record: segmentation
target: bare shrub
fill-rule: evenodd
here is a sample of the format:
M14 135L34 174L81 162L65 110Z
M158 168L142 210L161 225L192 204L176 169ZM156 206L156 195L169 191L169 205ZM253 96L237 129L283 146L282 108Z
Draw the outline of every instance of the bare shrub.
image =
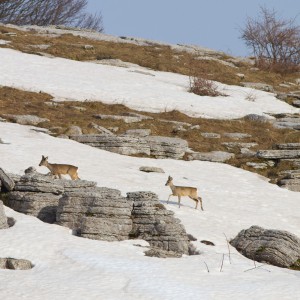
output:
M62 25L96 30L102 32L104 28L103 27L102 17L100 13L96 14L90 14L85 11L87 7L88 1L86 0L11 0L0 0L0 22L7 24L7 23L19 25L37 25L41 26L54 25Z
M248 18L244 27L241 31L241 37L245 42L246 44L251 50L256 59L256 63L258 67L265 70L269 70L281 73L290 73L300 71L299 63L300 65L300 26L295 25L295 19L284 20L279 18L276 11L261 7L259 17L256 19Z
M189 77L189 82L190 84L189 91L195 94L202 96L211 96L213 97L221 95L221 94L218 90L216 84L212 81L200 76L199 76L194 75Z

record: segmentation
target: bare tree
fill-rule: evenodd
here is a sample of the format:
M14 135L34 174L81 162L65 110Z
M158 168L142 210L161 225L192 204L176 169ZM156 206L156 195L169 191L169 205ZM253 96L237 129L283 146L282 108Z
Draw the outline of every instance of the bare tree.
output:
M257 19L248 18L244 27L241 31L241 37L252 51L257 61L258 66L263 68L280 72L291 72L300 70L300 26L295 24L295 19L284 20L279 18L276 11L261 7L259 18Z
M100 32L104 31L102 17L101 13L95 14L91 14L86 12L88 1L86 0L0 0L0 22L5 23L9 23L19 25L37 25L41 26L54 25L64 25L74 27L86 28L96 30Z

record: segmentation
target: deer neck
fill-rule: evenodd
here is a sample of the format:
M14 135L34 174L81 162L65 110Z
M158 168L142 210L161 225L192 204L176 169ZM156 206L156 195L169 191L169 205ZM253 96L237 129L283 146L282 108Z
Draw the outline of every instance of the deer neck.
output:
M53 169L52 163L51 165L49 162L48 163L47 161L45 165L51 172Z
M174 182L170 182L170 185L169 185L173 193L174 191L175 193L176 188L173 183Z

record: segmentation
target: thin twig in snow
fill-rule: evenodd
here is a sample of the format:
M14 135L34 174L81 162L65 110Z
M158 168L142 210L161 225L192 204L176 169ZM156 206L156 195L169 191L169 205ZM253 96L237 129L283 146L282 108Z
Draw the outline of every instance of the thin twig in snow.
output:
M204 260L205 267L206 266L208 274L210 272L208 266Z
M223 265L225 253L224 255L223 253L221 267L220 268L220 272L222 272Z
M231 255L229 243L228 239L225 233L223 233L226 239L227 243L227 244L228 249L229 261L231 265Z

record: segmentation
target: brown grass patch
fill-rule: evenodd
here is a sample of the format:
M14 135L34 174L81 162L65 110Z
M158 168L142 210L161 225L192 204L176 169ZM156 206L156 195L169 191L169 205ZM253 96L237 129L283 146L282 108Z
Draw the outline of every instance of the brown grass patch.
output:
M251 71L251 66L240 62L238 69L226 66L216 61L195 59L195 56L187 52L179 52L166 45L155 44L144 46L140 46L128 43L120 43L92 40L70 34L66 34L59 36L38 35L35 31L21 31L3 26L0 26L0 38L12 42L8 45L1 45L0 47L7 47L22 51L27 53L38 54L42 52L52 55L69 59L81 61L109 59L119 59L123 61L137 64L141 66L155 70L173 72L190 76L191 64L200 74L204 72L209 75L207 79L229 84L239 85L243 80L236 75L236 73L241 73L245 74L245 81L256 82L263 82L275 86L277 91L288 92L294 89L293 87L289 88L280 87L279 84L283 82L292 82L300 76L297 73L284 75L263 71ZM49 48L41 50L35 47L39 45L49 45ZM4 34L8 32L15 32L18 36L8 36ZM94 49L85 49L84 45L92 45ZM226 59L230 57L225 56L221 59Z

